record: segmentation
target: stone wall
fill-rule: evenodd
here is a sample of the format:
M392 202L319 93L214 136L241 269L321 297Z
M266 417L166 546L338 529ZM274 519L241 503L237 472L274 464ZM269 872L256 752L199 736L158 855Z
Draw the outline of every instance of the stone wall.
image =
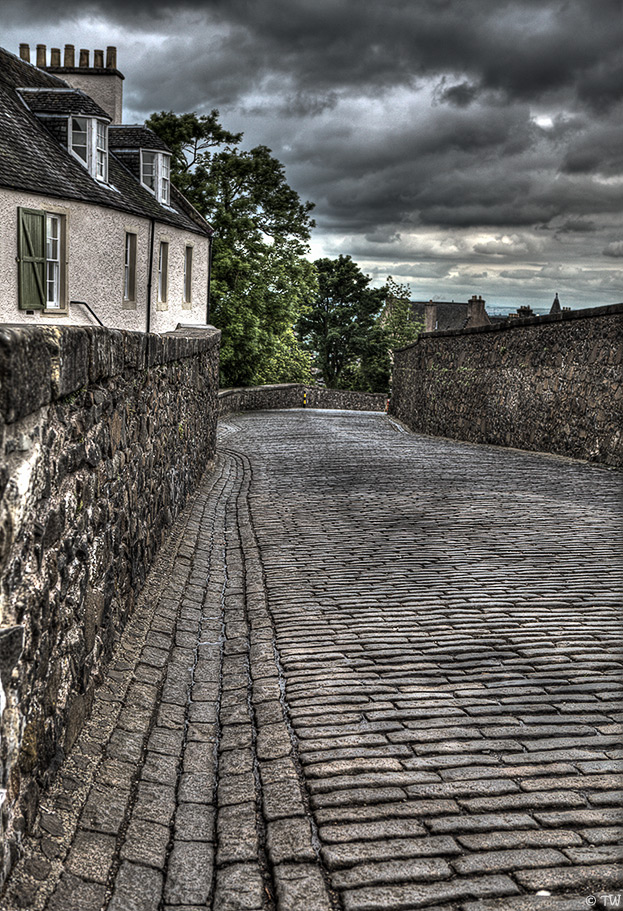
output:
M623 304L609 307L567 312L558 315L515 320L510 326L501 324L468 330L425 334L408 347L396 351L390 412L415 431L471 441L553 453L623 467L623 389L621 384L623 344Z
M30 825L40 792L72 745L89 710L93 694L164 535L213 456L216 438L219 331L193 330L163 336L90 328L0 327L0 712L0 790L1 814L0 883L11 865L22 834Z
M361 411L385 411L387 396L380 394L331 389L301 384L276 384L263 386L226 389L219 392L219 414L223 415L234 412L306 407L313 408L354 410Z

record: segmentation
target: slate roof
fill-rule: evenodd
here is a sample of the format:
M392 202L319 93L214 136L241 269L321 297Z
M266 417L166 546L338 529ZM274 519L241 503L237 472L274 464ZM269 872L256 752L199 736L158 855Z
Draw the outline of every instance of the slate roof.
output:
M468 318L468 306L467 302L463 302L433 301L436 308L436 319L438 330L460 329L464 327ZM425 316L426 304L429 302L418 301L410 303L414 318L425 320Z
M109 128L109 148L114 149L129 149L136 150L140 149L157 150L170 152L170 149L158 135L148 128L142 125L114 125Z
M45 113L63 115L83 115L102 118L110 122L110 116L87 95L79 89L51 88L25 88L17 90L26 104L33 113Z
M160 205L156 199L116 157L113 152L109 152L109 186L95 180L81 163L62 146L24 102L30 93L18 93L17 88L72 89L58 77L40 70L1 48L0 50L0 186L61 199L74 200L127 212L140 217L154 218L163 223L208 236L213 233L208 223L176 192L171 193L171 207Z

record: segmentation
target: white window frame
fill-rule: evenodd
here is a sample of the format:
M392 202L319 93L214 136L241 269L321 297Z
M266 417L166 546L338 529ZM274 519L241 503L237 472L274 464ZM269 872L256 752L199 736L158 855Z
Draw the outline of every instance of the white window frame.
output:
M194 252L194 246L191 244L186 244L184 252L184 264L183 287L183 304L192 305L193 266Z
M171 158L170 154L148 149L141 149L140 173L141 177L141 184L161 203L170 206L170 178Z
M62 235L63 225L61 216L55 213L45 212L46 236L46 295L45 310L63 310L62 293Z
M68 118L68 149L96 180L103 183L108 183L108 124L104 121L97 118L91 118L79 115L73 115ZM82 132L86 134L85 145L78 145L74 143L74 122L83 126Z
M124 280L123 301L125 305L136 304L137 237L136 231L126 230L125 235L124 262Z
M161 240L159 246L158 269L158 296L157 301L162 304L166 304L168 299L168 273L169 243L167 240Z

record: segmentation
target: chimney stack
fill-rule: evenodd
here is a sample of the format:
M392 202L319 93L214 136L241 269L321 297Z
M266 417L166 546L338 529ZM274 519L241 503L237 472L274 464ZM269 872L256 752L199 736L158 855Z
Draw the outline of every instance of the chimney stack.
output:
M485 309L485 302L481 296L473 295L468 302L468 314L465 327L470 328L478 326L489 325L490 321Z
M428 332L435 331L437 327L437 304L431 300L425 304L425 331Z
M81 48L78 55L74 44L65 44L64 49L64 58L61 57L61 48L51 48L50 66L46 65L47 50L46 45L37 45L37 66L52 73L58 72L69 85L84 92L96 102L110 117L114 124L122 124L123 94L123 76L117 69L117 47L108 46L105 53L103 49L94 49L93 54L93 67L90 66L90 49ZM30 45L20 44L20 57L24 60L30 62ZM76 55L79 59L76 67Z
M29 44L21 43L19 50L20 58L26 62L30 62L30 48Z

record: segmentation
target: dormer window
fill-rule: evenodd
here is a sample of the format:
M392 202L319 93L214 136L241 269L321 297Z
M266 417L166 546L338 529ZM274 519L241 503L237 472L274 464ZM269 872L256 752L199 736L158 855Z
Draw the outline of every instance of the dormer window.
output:
M107 182L108 176L108 157L107 124L99 119L76 116L70 117L69 142L70 151L83 162L93 177L102 182Z
M144 186L154 194L158 201L166 205L170 205L170 155L166 153L153 151L141 150L141 180Z

